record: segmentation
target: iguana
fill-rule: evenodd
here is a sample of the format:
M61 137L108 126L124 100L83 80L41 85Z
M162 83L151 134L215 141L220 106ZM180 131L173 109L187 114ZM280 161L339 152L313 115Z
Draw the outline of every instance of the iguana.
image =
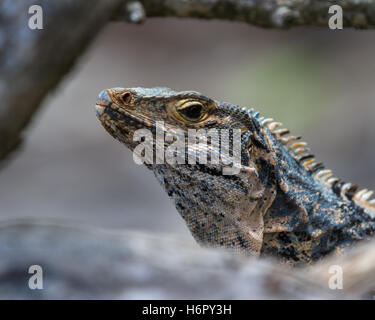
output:
M140 142L132 139L137 129L147 129L155 135L156 123L164 123L163 132L182 130L187 140L188 129L222 129L241 130L241 157L237 174L225 175L222 170L223 164L198 163L188 164L151 163L146 165L154 174L169 196L174 202L177 210L185 221L196 241L202 245L224 247L250 255L275 256L284 262L293 264L313 262L332 252L339 252L360 240L369 239L375 229L375 200L369 200L373 192L365 189L359 191L357 185L346 183L337 178L311 155L306 143L301 141L299 136L291 135L288 129L282 128L282 124L271 119L262 117L254 110L215 100L193 91L176 92L168 88L114 88L101 91L96 102L96 113L101 123L108 132L132 151ZM213 141L204 148L198 152L209 153ZM172 142L164 142L166 148Z

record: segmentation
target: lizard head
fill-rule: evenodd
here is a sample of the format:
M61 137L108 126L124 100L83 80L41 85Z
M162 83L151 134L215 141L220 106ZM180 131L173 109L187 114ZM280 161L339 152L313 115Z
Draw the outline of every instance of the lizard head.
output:
M221 246L249 253L259 254L261 248L263 233L263 216L273 202L275 195L275 184L272 170L275 162L268 137L262 132L258 122L246 110L234 105L214 100L194 91L177 92L167 88L113 88L101 91L96 103L97 116L106 130L115 138L119 140L139 156L151 150L152 157L146 166L153 171L158 180L172 199L196 240L203 245ZM147 135L143 130L141 136L146 140L152 138L151 147L140 146L139 129L149 131ZM163 152L157 156L159 146L163 146ZM200 155L207 156L206 161L201 161ZM182 149L175 142L184 142ZM190 141L192 129L196 135ZM159 142L157 137L158 133L163 137ZM188 148L188 142L193 142L192 148ZM174 157L168 158L168 149ZM190 163L192 154L196 157ZM207 139L199 140L202 135ZM224 171L228 167L233 170Z
M156 131L157 122L164 122L165 127L161 128L163 130L184 129L193 128L202 128L216 124L219 120L215 114L215 102L196 92L176 92L168 88L163 88L159 87L150 89L144 88L115 88L104 90L99 94L96 104L97 116L106 130L113 136L125 144L132 150L139 144L133 141L134 132L140 129L149 129L152 133Z

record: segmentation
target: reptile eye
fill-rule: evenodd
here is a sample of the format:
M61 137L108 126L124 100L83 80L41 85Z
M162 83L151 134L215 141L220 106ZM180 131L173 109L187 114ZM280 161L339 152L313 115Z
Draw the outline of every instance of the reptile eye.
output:
M128 103L131 101L131 94L129 92L125 92L121 97L122 101L127 104Z
M202 103L195 101L185 101L176 107L176 109L182 118L189 121L194 122L201 120L204 114L204 107Z
M190 119L199 119L201 116L202 110L202 106L198 104L194 104L194 105L189 106L178 111Z

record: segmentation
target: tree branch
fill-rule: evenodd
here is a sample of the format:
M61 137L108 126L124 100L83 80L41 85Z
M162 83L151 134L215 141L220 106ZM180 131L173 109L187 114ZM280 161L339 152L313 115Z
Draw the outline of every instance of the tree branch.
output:
M256 259L218 249L200 248L175 236L159 236L136 232L110 231L70 223L47 220L17 220L0 224L0 243L4 244L0 248L0 299L192 299L337 299L348 298L353 299L370 298L375 288L375 242L362 243L357 247L348 249L345 255L340 257L331 257L318 264L301 268L291 268L269 259ZM46 272L46 287L37 294L25 285L28 281L28 268L36 263ZM331 266L340 266L343 271L343 290L333 290L329 288L329 278L334 275L329 271Z
M0 1L0 141L0 162L19 145L22 139L22 131L28 124L44 98L60 81L64 75L68 72L100 29L105 25L111 14L119 8L120 0L110 0L74 1L64 0L58 1L25 0L21 1ZM43 10L43 30L31 30L28 26L29 15L28 10L31 5L40 5Z
M368 0L352 0L338 1L316 0L287 0L283 1L277 0L265 0L261 1L255 0L184 0L144 0L143 3L147 17L183 17L226 20L235 21L242 21L255 26L270 28L288 28L298 26L316 26L328 28L328 24L329 18L333 15L328 13L329 7L333 5L340 5L343 10L343 16L344 28L348 27L359 28L375 28L375 2Z
M261 261L218 249L205 249L194 246L176 237L158 236L132 232L112 232L88 227L43 221L26 220L0 224L0 243L7 244L0 247L0 299L270 299L337 298L340 293L329 290L325 284L315 283L300 273L272 261ZM44 290L30 290L27 285L30 275L26 272L30 266L38 264L46 275Z

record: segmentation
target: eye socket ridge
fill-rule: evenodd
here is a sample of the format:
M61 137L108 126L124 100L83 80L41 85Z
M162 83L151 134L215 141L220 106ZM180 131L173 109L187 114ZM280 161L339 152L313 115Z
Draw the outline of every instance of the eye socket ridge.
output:
M186 101L181 101L176 107L176 111L184 118L189 121L191 121L195 122L201 120L204 116L206 112L205 111L205 107L201 102L192 100L188 101L184 100Z

